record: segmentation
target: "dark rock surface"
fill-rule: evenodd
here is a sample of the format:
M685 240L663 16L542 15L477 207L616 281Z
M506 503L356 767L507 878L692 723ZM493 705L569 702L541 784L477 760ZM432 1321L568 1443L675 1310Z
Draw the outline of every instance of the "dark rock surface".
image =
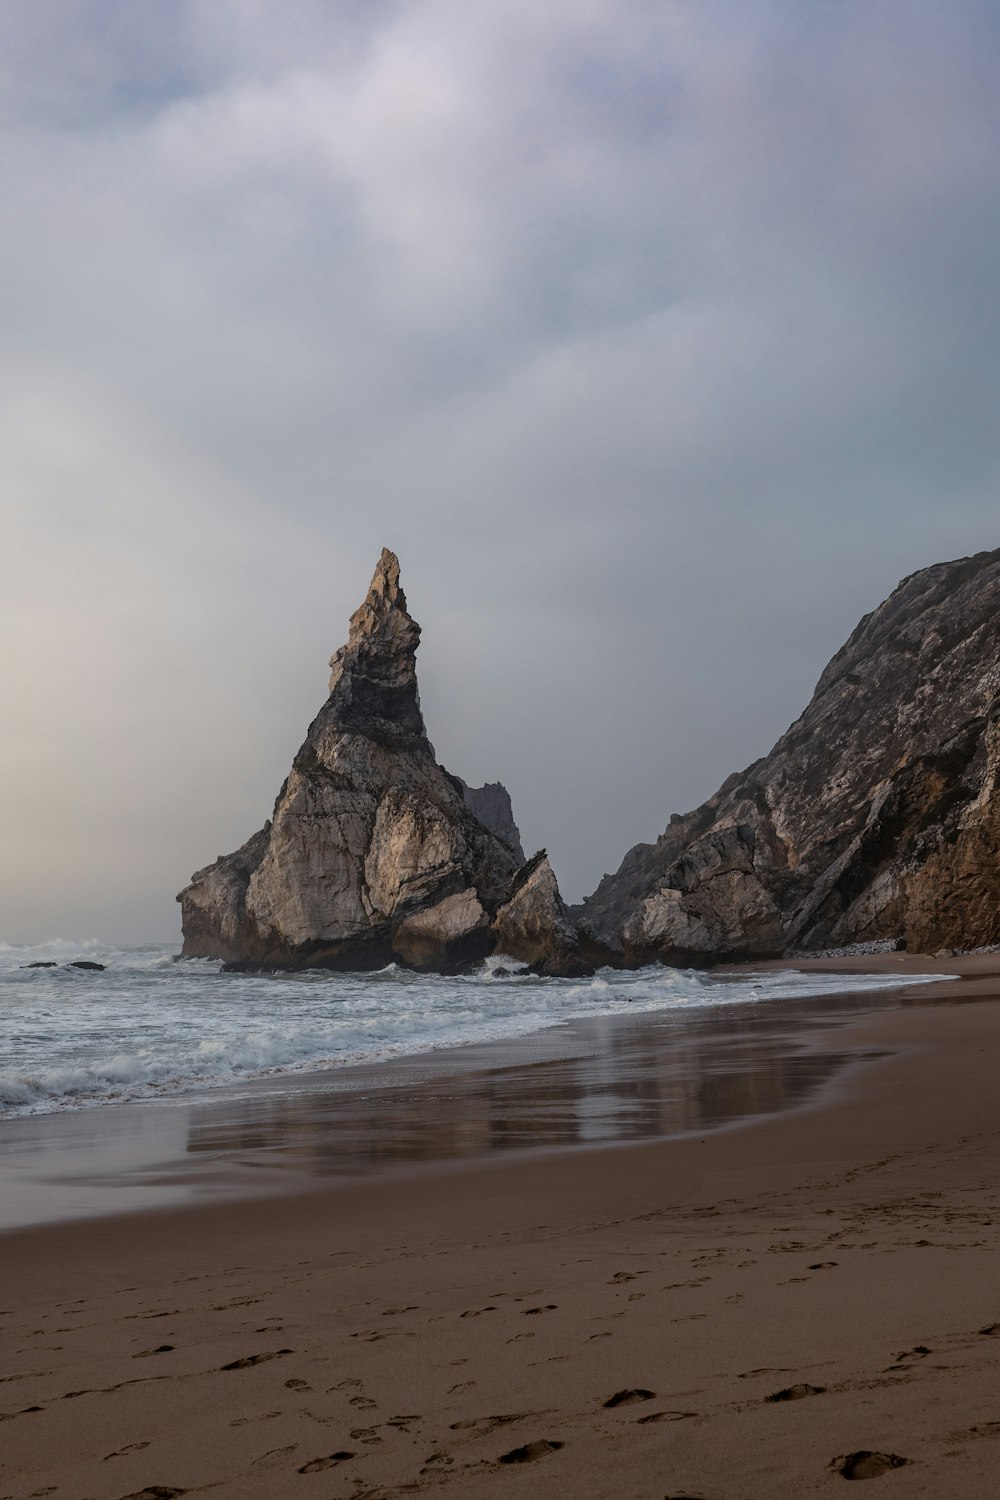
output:
M928 568L907 578L879 608L866 617L823 672L810 705L767 756L730 778L708 802L689 814L673 817L657 843L637 845L572 916L580 922L584 950L629 962L699 963L901 938L913 952L981 946L1000 942L1000 550Z
M471 787L457 776L464 800L479 821L494 834L508 843L521 863L525 860L520 833L514 818L510 795L500 782L486 783L480 788Z
M421 630L408 613L395 555L383 550L365 601L351 618L348 643L332 657L329 697L309 729L275 805L272 820L234 853L197 872L181 895L184 957L220 957L236 968L301 967L372 969L396 960L417 968L449 970L480 960L492 950L491 919L512 895L523 856L507 793L497 784L472 790L437 764L421 715L414 658Z

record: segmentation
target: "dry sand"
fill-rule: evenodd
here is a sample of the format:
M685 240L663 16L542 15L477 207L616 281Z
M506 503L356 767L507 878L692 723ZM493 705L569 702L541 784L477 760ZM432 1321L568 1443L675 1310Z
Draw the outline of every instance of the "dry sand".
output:
M855 1461L855 1478L877 1478L877 1494L975 1500L1000 1494L1000 1000L889 1012L855 1024L852 1039L895 1054L852 1071L818 1107L700 1138L468 1165L294 1196L49 1227L0 1236L0 1496L92 1500L190 1495L348 1500L438 1491L450 1497L780 1500L841 1491L844 1459L861 1451L889 1456ZM997 959L941 965L980 976L943 994L998 994Z

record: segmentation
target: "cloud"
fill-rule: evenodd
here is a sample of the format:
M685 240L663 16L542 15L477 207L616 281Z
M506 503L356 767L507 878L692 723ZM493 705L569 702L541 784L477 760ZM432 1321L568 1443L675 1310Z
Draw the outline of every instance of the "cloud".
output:
M770 746L857 618L913 567L997 543L995 434L998 220L997 21L986 5L818 0L649 0L623 12L609 0L328 4L315 0L178 0L167 23L155 6L13 1L6 8L0 147L0 449L6 559L3 692L6 939L65 931L168 938L176 929L172 895L192 870L260 825L325 684L325 667L384 543L399 550L410 603L424 627L420 684L432 739L451 770L509 784L527 844L547 843L568 894L583 895L626 849Z

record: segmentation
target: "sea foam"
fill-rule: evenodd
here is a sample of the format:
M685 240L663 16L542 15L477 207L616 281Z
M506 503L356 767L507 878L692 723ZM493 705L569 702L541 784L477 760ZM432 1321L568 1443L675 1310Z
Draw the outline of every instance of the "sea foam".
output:
M586 980L540 979L506 961L497 955L474 974L455 977L419 975L392 965L376 974L223 974L218 962L175 959L166 946L137 948L56 939L30 948L0 943L0 1118L166 1097L254 1078L325 1070L474 1043L500 1042L584 1017L697 1007L752 1006L764 1000L887 988L902 981L894 976L800 974L790 970L750 976L709 974L656 967L637 971L604 970ZM107 965L101 973L67 967L76 957ZM57 968L27 968L30 963L55 961Z

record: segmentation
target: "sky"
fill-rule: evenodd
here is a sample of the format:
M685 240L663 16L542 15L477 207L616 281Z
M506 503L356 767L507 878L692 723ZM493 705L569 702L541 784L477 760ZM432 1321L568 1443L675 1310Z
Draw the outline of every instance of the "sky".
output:
M411 611L424 628L418 663L424 717L441 762L468 781L506 783L527 850L547 846L567 899L581 899L627 852L767 750L804 706L824 665L862 616L914 569L1000 544L1000 90L1000 14L984 0L475 0L4 0L0 35L0 941L179 939L177 893L192 873L260 827L326 688L327 666L385 544L398 552Z

